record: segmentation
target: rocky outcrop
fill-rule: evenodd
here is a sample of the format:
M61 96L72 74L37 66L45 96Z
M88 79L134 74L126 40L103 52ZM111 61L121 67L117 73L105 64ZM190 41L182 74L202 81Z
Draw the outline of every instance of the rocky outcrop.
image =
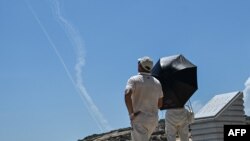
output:
M109 132L100 134L94 134L90 136L88 136L82 139L78 140L79 141L131 141L131 137L130 133L131 129L129 126L128 128L124 128L116 130L113 130ZM162 120L160 120L158 126L152 135L150 140L153 141L167 141L165 134L165 122L162 118Z
M79 141L131 141L131 136L130 134L131 128L129 127L125 128L123 128L100 134L94 134L86 137L82 139L77 140ZM159 122L158 126L151 136L150 141L167 141L165 133L165 121L164 119L160 119ZM246 124L250 125L250 116L246 116ZM190 135L190 141L191 139L191 133Z

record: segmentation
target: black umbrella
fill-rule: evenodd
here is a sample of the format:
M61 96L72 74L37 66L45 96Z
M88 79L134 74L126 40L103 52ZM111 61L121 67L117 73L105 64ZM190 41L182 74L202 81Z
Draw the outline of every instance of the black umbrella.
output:
M197 79L197 67L188 60L182 55L174 55L172 56L164 57L159 59L157 63L154 66L152 70L152 75L158 79L161 83L163 92L164 94L163 103L163 107L161 107L161 110L167 109L184 107L184 106L188 100L194 93L198 88Z

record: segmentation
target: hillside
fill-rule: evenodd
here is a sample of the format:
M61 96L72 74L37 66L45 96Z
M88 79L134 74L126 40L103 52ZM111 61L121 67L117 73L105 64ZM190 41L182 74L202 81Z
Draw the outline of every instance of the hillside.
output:
M132 128L129 127L120 129L116 130L113 130L109 132L100 134L94 134L86 137L82 139L77 140L80 141L130 141L131 139L130 133L131 129ZM167 140L164 133L165 133L165 122L162 118L162 120L159 120L159 124L155 131L152 135L150 140L153 141L167 141Z
M79 141L131 141L131 137L130 134L131 128L129 127L125 128L123 128L100 134L94 134L86 137L82 139L77 140ZM158 126L152 135L150 139L150 141L167 141L165 133L165 123L164 119L160 119L159 122ZM250 125L250 116L246 116L246 124ZM190 135L190 141L191 139L191 133Z

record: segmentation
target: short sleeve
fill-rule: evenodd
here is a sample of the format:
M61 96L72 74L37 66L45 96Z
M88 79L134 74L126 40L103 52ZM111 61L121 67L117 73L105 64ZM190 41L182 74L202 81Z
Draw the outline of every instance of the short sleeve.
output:
M130 90L128 89L134 90L135 84L134 86L135 83L133 79L134 78L129 78L131 79L128 79L125 89L126 90Z

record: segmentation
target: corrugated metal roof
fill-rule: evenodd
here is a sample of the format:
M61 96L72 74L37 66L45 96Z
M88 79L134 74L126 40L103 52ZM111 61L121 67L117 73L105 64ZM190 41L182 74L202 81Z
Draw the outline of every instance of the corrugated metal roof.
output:
M224 125L241 125L246 124L245 119L244 105L243 97L243 93L239 91L235 92L234 92L217 95L212 98L195 116L195 121L192 125L191 123L191 128L192 140L195 141L224 141L223 132Z
M213 118L219 114L226 107L230 104L230 102L238 96L240 95L240 92L238 91L236 92L234 92L222 94L214 96L202 109L195 114L195 119L204 118L209 118L207 117Z

